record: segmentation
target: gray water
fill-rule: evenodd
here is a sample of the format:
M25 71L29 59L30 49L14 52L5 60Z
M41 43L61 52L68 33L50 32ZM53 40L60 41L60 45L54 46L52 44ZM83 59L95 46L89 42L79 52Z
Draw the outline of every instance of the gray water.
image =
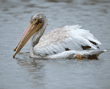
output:
M0 89L110 89L110 35L110 0L0 0ZM48 22L48 26L46 29L45 33L46 33L54 29L62 27L66 25L74 25L78 24L83 26L82 28L89 30L97 39L101 41L102 45L99 47L102 49L107 49L107 52L104 53L100 55L98 60L92 60L86 59L82 60L72 59L62 59L50 60L52 59L47 60L41 59L43 60L29 58L29 51L31 43L31 39L28 42L21 51L16 57L14 60L12 57L14 53L14 51L13 50L22 34L28 24L30 20L31 15L38 12L45 12L43 13L47 16Z

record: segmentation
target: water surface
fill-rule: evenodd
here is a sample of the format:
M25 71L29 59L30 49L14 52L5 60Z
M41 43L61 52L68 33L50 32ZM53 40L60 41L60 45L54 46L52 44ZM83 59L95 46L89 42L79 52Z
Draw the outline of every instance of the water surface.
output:
M110 55L110 45L109 47L110 41L110 0L82 0L84 1L78 0L26 0L1 0L0 3L0 89L54 89L106 89L110 89ZM14 60L12 57L13 53L14 54L13 50L23 32L28 24L30 20L31 15L38 12L45 12L43 13L47 16L48 22L48 26L46 29L45 33L46 33L54 29L62 27L66 25L74 25L78 24L83 26L82 28L89 30L97 39L101 41L102 45L99 47L102 49L107 49L107 52L106 52L101 55L100 55L98 60L87 60L89 59L81 60L71 59L42 60L29 58L29 51L31 43L31 39L28 42L21 51L16 57Z

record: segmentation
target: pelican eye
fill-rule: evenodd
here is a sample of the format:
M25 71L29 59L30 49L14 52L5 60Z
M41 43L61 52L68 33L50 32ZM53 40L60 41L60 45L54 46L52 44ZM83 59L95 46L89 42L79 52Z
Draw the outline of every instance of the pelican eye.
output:
M43 23L41 22L43 21L39 20L34 24L37 25L40 23Z

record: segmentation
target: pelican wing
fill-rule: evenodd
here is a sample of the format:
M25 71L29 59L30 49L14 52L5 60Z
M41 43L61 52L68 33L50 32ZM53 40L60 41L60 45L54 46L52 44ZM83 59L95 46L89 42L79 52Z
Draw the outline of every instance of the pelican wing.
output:
M34 45L34 50L35 54L37 54L41 56L51 55L60 53L65 51L72 50L82 50L93 49L97 49L99 44L101 44L88 30L80 29L82 27L78 25L74 25L72 26L65 26L65 27L53 30L52 31L48 33L43 35L40 39L39 43L35 46Z

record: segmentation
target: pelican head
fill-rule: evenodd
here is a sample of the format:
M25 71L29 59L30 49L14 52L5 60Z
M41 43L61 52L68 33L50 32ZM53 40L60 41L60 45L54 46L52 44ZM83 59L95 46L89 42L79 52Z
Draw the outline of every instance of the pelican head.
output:
M34 42L33 46L35 46L35 43L38 43L39 40L41 36L42 36L47 25L46 15L45 17L43 13L37 13L33 15L32 16L30 22L23 34L20 39L18 43L14 49L14 51L16 51L14 55L12 56L15 57L15 56L23 47L26 43L31 37L32 35L36 33L37 38L36 39Z

